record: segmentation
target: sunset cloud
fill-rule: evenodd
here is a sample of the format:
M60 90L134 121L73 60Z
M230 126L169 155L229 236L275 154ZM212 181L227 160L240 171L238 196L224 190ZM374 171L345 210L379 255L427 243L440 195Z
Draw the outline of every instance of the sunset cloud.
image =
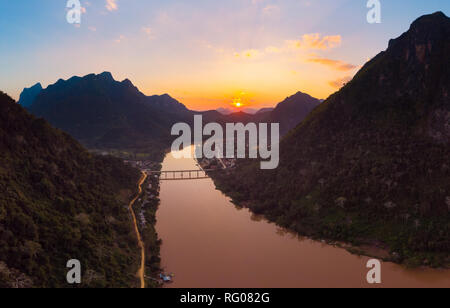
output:
M278 46L272 45L259 49L251 49L240 52L241 51L233 51L234 56L237 58L241 57L246 58L254 58L258 56L278 54L295 53L302 51L305 52L313 50L324 50L334 48L340 45L342 40L340 35L330 36L322 36L319 34L304 34L301 40L286 40ZM316 57L307 61L309 62L313 62L329 66L341 71L347 71L356 68L356 66L340 61ZM221 48L222 52L223 48Z
M283 52L283 49L278 47L272 46L268 46L270 47L266 47L265 52L270 54L279 53Z
M267 5L267 6L263 8L263 14L267 16L267 15L271 15L275 13L279 12L279 9L280 10L278 6L274 5Z
M151 27L143 27L142 30L143 34L144 32L146 36L150 39L151 39L151 40L156 38L154 31Z
M120 35L115 41L116 43L120 43L127 38L123 35Z
M352 80L352 77L350 76L345 76L345 77L337 79L338 80L329 81L328 84L332 87L338 89L340 89L342 87L347 83Z
M4 60L0 65L5 73L0 75L0 82L3 91L7 91L18 100L24 86L40 81L43 85L53 84L58 78L110 70L121 79L130 78L148 95L168 92L193 109L206 110L221 105L225 96L227 105L233 97L239 97L236 91L246 91L257 106L271 106L287 96L300 90L316 97L327 97L346 80L341 77L353 76L357 69L351 70L353 64L360 66L371 56L386 48L386 43L396 33L404 33L413 17L423 11L423 1L411 0L411 10L402 10L402 5L394 1L391 6L400 16L386 20L385 29L368 27L360 5L345 5L345 15L342 11L344 0L324 2L316 0L238 0L230 1L167 1L81 0L83 11L81 26L74 39L74 30L81 25L67 25L64 21L64 5L56 5L51 1L39 1L39 10L51 16L59 16L61 27L49 27L34 10L24 10L21 1L8 1L3 13L9 16L8 31L2 31L2 40L16 41L19 36L23 45L21 49L30 51L23 54L20 61L6 61L17 57L17 45L4 43L0 51ZM35 40L35 33L46 33L46 40ZM327 58L335 61L316 60L310 63L308 59ZM264 9L268 12L272 11L272 15L264 15ZM440 10L448 11L446 3Z
M348 63L342 61L324 58L318 57L314 58L312 58L307 60L307 62L316 63L327 66L333 69L340 71L350 71L357 68L358 66Z
M265 1L263 0L252 0L252 4L255 5L257 5Z
M118 7L117 0L106 0L106 6L105 6L108 11L113 11L118 10Z
M254 49L250 49L239 53L237 52L233 55L237 58L255 58L262 55L262 52L258 50Z
M301 40L292 40L287 43L292 47L302 49L323 50L335 48L341 45L342 39L340 35L328 36L322 36L318 33L311 34L307 34L303 35Z

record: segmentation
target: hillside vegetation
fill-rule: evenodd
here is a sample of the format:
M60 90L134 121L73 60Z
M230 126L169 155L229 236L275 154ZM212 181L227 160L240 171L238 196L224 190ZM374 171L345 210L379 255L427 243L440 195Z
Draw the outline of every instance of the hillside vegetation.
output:
M168 95L154 96L147 96L142 93L127 79L121 82L115 80L108 71L98 75L92 74L82 77L73 77L68 80L60 80L40 92L28 109L32 114L45 119L54 126L68 133L89 149L97 149L101 150L118 149L134 153L146 153L149 158L156 160L161 160L165 149L169 147L171 138L170 134L172 125L177 122L189 120L190 112L184 106Z
M83 274L81 287L125 287L137 285L136 275L139 254L128 211L126 206L132 194L136 192L136 184L140 175L138 171L126 166L116 158L91 155L67 134L53 128L44 120L36 118L28 113L5 94L0 92L0 202L0 287L69 287L66 281L66 262L71 259L81 260Z
M413 23L409 31L389 43L389 48L364 65L352 81L318 107L296 128L283 139L280 149L280 167L272 171L259 170L259 161L240 161L236 170L227 175L214 175L217 185L239 204L247 206L256 213L262 213L280 225L309 236L349 242L357 245L368 244L385 248L390 252L392 260L413 265L449 266L450 241L450 19L441 12L419 18Z

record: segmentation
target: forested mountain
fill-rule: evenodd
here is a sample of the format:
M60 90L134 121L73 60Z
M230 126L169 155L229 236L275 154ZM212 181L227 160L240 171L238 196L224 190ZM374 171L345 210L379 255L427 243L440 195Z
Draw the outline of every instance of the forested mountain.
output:
M412 24L409 30L398 38L389 42L389 47L367 63L347 85L320 105L297 127L281 141L279 168L271 171L259 170L259 162L245 161L238 163L237 169L227 176L215 175L218 186L237 202L251 208L254 212L261 213L281 225L310 236L350 242L356 244L369 244L387 248L395 261L416 265L426 264L436 266L449 265L450 243L450 19L441 12L421 17Z
M299 92L287 98L276 106L276 108L264 108L253 114L244 111L238 112L226 112L223 110L213 110L199 113L203 115L206 122L217 122L222 124L229 123L242 123L246 124L251 123L280 123L280 134L284 135L294 128L315 108L320 104L320 100L314 98L307 94Z
M81 287L119 287L134 286L137 282L135 275L140 257L128 211L126 206L132 194L136 192L136 184L140 176L139 171L126 166L118 159L110 157L102 157L89 154L81 145L65 133L50 126L45 120L36 118L28 113L8 96L0 91L0 278L0 287L68 287L66 280L67 269L66 264L69 259L77 259L82 262L83 278Z
M106 72L98 75L93 74L82 77L73 77L67 81L61 80L41 91L29 108L30 112L37 116L45 118L53 125L67 132L89 148L109 148L152 147L159 148L166 147L170 138L170 129L173 123L189 120L190 113L187 108L168 95L156 96L146 96L142 93L127 79L121 82L115 81L110 73Z
M259 110L256 114L260 114L264 113L271 112L275 109L273 108L263 108Z
M203 114L205 122L232 123L242 122L246 124L252 122L258 123L263 122L280 123L281 133L284 134L294 127L314 108L319 104L318 100L300 92L288 98L273 109L267 108L254 114L243 112L226 114L216 111L196 112L188 110L185 106L166 94L159 96L147 96L142 93L127 79L121 82L115 81L110 73L106 72L98 75L93 74L82 77L73 77L66 81L60 80L56 83L43 90L35 91L26 88L20 97L28 98L20 102L32 113L47 120L53 125L67 132L83 144L89 148L102 149L143 149L144 152L157 151L168 148L172 139L170 135L172 124L179 122L192 123L194 114ZM31 88L37 90L37 87Z
M294 128L303 120L307 117L310 112L320 104L319 100L310 96L310 95L300 92L299 92L294 95L287 98L282 102L278 104L274 110L268 113L267 114L267 118L263 120L269 123L280 123L280 134L283 135L287 134L290 130Z

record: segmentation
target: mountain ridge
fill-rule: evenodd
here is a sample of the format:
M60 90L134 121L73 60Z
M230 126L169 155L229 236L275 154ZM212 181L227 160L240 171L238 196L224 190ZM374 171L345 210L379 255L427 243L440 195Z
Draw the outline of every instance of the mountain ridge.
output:
M30 107L36 98L43 89L41 83L36 83L36 84L32 86L29 88L25 88L20 95L19 102L17 103L26 108Z
M308 94L299 91L295 94L288 97L276 106L268 115L264 120L271 123L280 123L280 133L282 136L286 135L289 131L297 126L302 120L306 118L311 111L321 104L320 100L312 97Z
M128 287L136 285L135 271L137 267L139 255L137 247L132 237L133 231L126 206L140 176L139 171L125 165L121 160L107 156L98 156L90 154L80 144L67 134L50 126L45 120L36 118L30 114L7 95L0 91L0 147L2 151L0 158L0 259L0 287L68 287L66 279L66 262L76 257L82 261L83 271L86 275L81 284L85 287Z
M414 266L449 266L450 238L450 162L449 126L450 110L450 19L440 12L417 19L406 33L390 42L388 48L366 63L348 84L317 107L294 129L283 138L280 147L280 164L278 169L270 171L259 170L259 163L252 161L239 161L235 170L226 175L211 174L219 188L239 203L283 226L301 234L317 238L348 242L355 245L376 245L390 252L389 260Z
M169 128L173 123L186 120L189 113L186 107L168 95L154 96L146 96L135 87L130 80L126 79L121 82L115 80L110 72L105 72L100 74L90 74L83 77L74 76L67 80L60 80L44 89L28 109L32 113L47 120L53 125L67 132L89 148L120 148L137 147L152 150L160 154L162 148L171 138Z
M161 159L164 149L168 148L173 137L170 136L171 126L178 122L184 122L192 125L194 114L203 114L206 122L216 122L221 124L238 122L246 124L252 122L258 123L263 122L280 123L281 133L284 134L300 122L320 101L300 92L287 98L273 109L265 109L253 114L242 112L235 112L225 115L217 111L196 112L189 109L168 94L148 96L144 94L128 79L121 81L116 81L110 72L104 72L100 74L89 74L82 77L74 76L66 80L60 79L54 84L49 85L46 89L42 89L28 109L32 113L47 120L53 125L67 132L89 148L94 149L120 149L143 153L150 153L151 159Z

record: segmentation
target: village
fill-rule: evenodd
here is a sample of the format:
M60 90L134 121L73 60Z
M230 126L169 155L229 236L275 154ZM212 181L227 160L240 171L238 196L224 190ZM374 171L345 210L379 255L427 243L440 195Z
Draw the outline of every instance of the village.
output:
M149 160L124 160L124 163L129 165L140 170L144 172L160 170L161 166L161 164L160 163Z
M160 191L160 179L158 174L150 174L150 171L156 171L161 169L161 164L150 160L136 160L138 161L125 160L124 162L129 165L140 170L148 175L146 180L142 186L142 194L136 202L134 207L134 211L138 222L138 226L139 230L142 235L147 247L154 249L154 251L148 251L147 255L151 256L149 260L146 261L147 265L150 270L145 277L148 281L156 286L161 286L165 283L171 283L174 276L173 274L165 274L160 267L159 248L161 241L159 238L155 228L156 220L156 213L160 203L159 195Z
M145 242L150 241L160 241L154 228L156 221L156 212L160 204L159 193L160 195L160 183L163 178L159 172L162 167L160 163L149 160L123 160L126 164L138 169L147 174L147 178L142 187L142 194L136 202L134 206L134 210L137 220L139 230L143 236ZM199 169L205 171L206 173L218 170L225 170L234 168L236 165L236 159L214 158L211 159L203 158L197 160L197 165ZM174 274L166 274L159 266L159 262L151 262L151 272L144 277L158 286L173 282Z
M235 167L236 165L236 160L235 158L231 159L221 158L214 158L210 159L206 158L201 158L196 161L198 162L200 167L204 170L212 170L227 169L231 169Z

